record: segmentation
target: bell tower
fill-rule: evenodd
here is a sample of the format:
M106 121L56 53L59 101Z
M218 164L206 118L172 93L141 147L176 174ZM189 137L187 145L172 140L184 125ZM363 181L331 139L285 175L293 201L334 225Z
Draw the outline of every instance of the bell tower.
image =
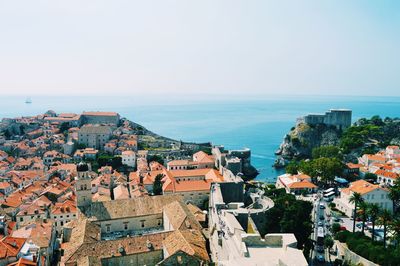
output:
M91 179L89 175L89 166L85 163L79 163L77 166L77 171L78 175L75 179L76 181L75 185L77 200L77 207L81 208L82 207L84 208L90 206L91 202L92 202L91 187Z

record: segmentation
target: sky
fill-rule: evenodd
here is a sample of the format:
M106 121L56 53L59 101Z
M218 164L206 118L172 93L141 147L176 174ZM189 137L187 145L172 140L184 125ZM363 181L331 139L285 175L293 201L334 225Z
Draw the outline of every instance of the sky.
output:
M0 0L0 95L82 95L191 95L207 97L214 95L375 95L400 96L400 1L340 0L313 1L221 0L190 1L186 0L105 1L101 0L38 1L26 0L16 1Z

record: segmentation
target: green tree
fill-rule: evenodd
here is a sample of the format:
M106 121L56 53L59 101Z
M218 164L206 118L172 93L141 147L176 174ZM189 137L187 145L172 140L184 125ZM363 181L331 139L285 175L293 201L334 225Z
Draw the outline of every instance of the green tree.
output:
M164 160L161 156L157 155L149 155L147 158L147 160L149 163L153 161L155 161L161 164L162 165L164 165Z
M372 173L367 173L364 175L364 179L367 180L369 180L373 182L376 182L377 178L377 175Z
M379 205L371 203L367 205L369 206L368 207L367 212L370 219L372 223L372 241L374 241L375 237L375 225L379 215L380 211Z
M5 135L3 136L7 139L11 139L10 138L12 135L9 129L6 129L3 134Z
M313 162L312 160L306 160L308 161L302 160L299 164L299 171L300 171L312 177L316 177L317 176L317 172L316 172L314 167Z
M343 172L344 166L342 162L338 159L336 158L325 158L324 157L313 160L312 163L313 172L317 174L320 178L321 182L325 184L329 184L333 182L335 177L341 175Z
M351 203L354 203L353 220L353 234L355 231L355 226L357 215L357 208L359 204L363 201L363 199L360 193L355 193L357 192L353 193L349 199L350 204Z
M311 217L310 217L312 209L312 203L305 201L296 200L289 205L285 207L285 210L281 221L280 222L281 232L290 232L294 233L298 241L299 246L297 247L302 248L311 233L312 229Z
M60 126L60 132L64 133L66 131L70 128L69 124L67 122L63 122Z
M362 201L359 203L360 211L361 209L362 221L362 233L364 234L365 229L365 225L367 218L367 213L368 203L364 202L366 201Z
M98 162L99 167L108 166L112 165L111 164L111 161L113 157L114 156L112 156L105 154L100 154L97 159L97 164Z
M349 153L351 150L363 147L366 141L371 138L374 139L381 139L384 135L382 127L371 123L361 125L353 126L345 130L340 140L340 146L343 150L344 153Z
M153 191L154 195L162 195L162 180L164 176L163 174L157 174L154 181L153 186Z
M81 143L80 143L78 144L77 145L77 149L83 149L87 148L85 144Z
M298 173L299 166L297 162L295 161L290 161L292 162L288 162L290 163L285 167L286 173L294 175Z
M389 228L393 233L392 238L395 242L396 243L396 247L398 248L400 244L400 217L398 216L394 218L389 227Z
M333 237L327 236L324 240L324 244L325 248L329 249L329 250L333 247L334 243L333 239L331 238Z
M122 166L122 158L119 156L114 156L111 160L111 165L113 169L117 169Z
M342 159L342 155L341 155L339 147L335 146L319 146L321 147L317 147L312 150L312 158L314 159L323 158L321 157L328 158L335 158Z
M374 115L376 116L371 117L370 121L373 125L378 126L383 126L384 124L384 123L380 116L378 115Z
M333 223L332 226L332 232L335 236L340 230L340 224L338 223Z
M312 209L312 204L307 201L296 200L295 195L287 194L285 192L281 193L281 190L267 190L270 192L269 197L274 200L275 206L266 212L266 218L263 226L259 228L260 234L285 232L294 233L298 241L298 248L303 248L307 241L312 231L311 213Z
M400 208L400 178L397 178L394 183L389 189L389 196L390 198L393 202L393 213L398 213Z
M386 248L386 244L387 234L388 225L392 220L392 215L387 209L383 209L380 213L379 218L379 220L378 220L381 225L383 225L384 229L384 235L383 240L384 244L384 248Z

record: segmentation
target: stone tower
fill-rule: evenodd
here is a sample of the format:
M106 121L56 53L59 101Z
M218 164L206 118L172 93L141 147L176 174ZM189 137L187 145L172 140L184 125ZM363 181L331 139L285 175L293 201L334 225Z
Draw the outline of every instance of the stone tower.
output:
M91 188L91 179L89 175L89 168L87 164L85 163L81 163L77 165L77 170L78 176L77 174L75 186L77 199L77 207L82 208L89 207L92 201Z

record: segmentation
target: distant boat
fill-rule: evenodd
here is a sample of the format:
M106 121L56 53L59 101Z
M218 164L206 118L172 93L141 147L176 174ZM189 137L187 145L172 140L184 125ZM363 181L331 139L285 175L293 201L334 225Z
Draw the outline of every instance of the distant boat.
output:
M28 97L25 101L26 104L31 104L32 102L31 98Z

